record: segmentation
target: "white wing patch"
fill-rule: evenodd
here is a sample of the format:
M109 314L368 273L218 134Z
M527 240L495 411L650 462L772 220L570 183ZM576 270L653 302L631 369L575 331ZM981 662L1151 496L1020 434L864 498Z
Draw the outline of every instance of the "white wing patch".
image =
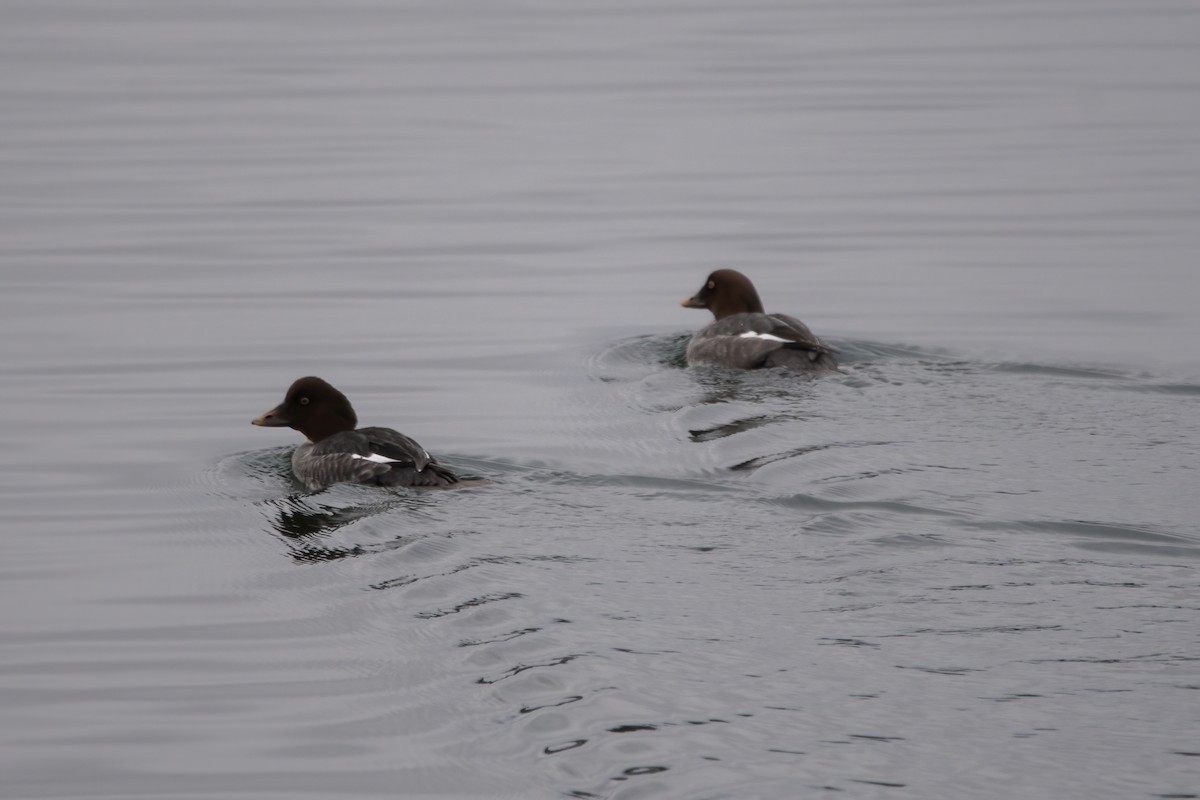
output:
M764 340L785 343L794 343L794 340L785 339L768 333L757 332L753 331L749 331L739 335L739 338L756 338Z
M352 458L357 459L370 461L376 463L399 463L399 460L386 457L376 453L372 453L368 455L352 454Z
M352 458L362 460L383 464L392 463L407 463L407 459L402 460L390 458L377 453L371 453L368 455L352 454ZM433 461L427 452L422 449L421 452L426 461ZM418 472L423 471L423 467L417 467Z

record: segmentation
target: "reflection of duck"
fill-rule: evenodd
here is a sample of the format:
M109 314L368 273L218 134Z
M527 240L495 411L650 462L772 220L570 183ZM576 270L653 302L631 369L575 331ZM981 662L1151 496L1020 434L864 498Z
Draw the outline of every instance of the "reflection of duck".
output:
M313 537L325 537L361 519L369 518L379 513L381 509L373 507L347 507L343 508L321 505L312 506L304 502L303 497L293 495L271 502L277 513L272 520L272 524L281 535L291 539L303 539Z
M684 307L709 309L714 315L715 321L695 334L687 346L687 358L690 365L705 364L748 369L780 366L802 371L829 372L838 370L832 350L825 345L799 319L783 314L766 314L754 286L745 275L730 269L720 269L710 274L701 290L681 303Z
M305 377L293 382L281 404L251 422L256 425L274 427L290 427L303 433L309 441L296 447L291 458L293 472L309 489L315 491L341 481L383 486L442 487L458 484L459 479L454 473L442 466L414 440L392 429L377 427L356 428L357 416L345 395L319 377Z
M363 544L330 541L330 537L338 531L364 519L368 519L388 509L391 504L362 507L341 507L313 504L303 496L291 495L269 502L271 524L286 544L295 561L307 563L336 560L402 547L409 539L400 535L387 541Z

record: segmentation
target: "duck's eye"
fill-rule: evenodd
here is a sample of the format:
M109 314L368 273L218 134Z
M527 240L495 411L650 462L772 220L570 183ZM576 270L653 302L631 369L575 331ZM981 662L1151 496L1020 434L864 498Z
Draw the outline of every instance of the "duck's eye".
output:
M300 405L308 405L309 403L309 398L306 396L299 398L299 401Z
M707 289L711 290L715 288L715 281L711 280L707 282Z

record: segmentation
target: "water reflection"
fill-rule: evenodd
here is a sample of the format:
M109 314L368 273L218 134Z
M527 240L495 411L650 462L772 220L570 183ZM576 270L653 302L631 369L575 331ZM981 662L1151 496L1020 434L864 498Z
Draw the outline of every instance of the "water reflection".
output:
M297 562L305 563L334 560L400 548L412 538L400 536L385 541L369 544L336 544L328 541L334 533L355 523L385 513L398 503L391 503L345 507L315 503L309 496L291 495L264 504L271 526Z

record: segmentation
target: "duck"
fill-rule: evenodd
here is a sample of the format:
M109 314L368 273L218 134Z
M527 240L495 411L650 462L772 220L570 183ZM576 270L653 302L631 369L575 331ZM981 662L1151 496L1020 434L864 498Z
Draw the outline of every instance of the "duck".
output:
M308 441L296 447L291 456L292 473L311 491L318 491L336 483L356 483L388 487L448 487L459 483L459 477L434 459L420 444L396 430L380 427L357 428L357 416L349 400L343 393L321 378L310 376L294 380L280 404L251 421L253 425L267 427L291 427L306 436Z
M710 273L700 290L680 303L685 308L707 309L714 314L714 321L691 337L686 352L688 365L711 365L745 369L780 367L812 373L829 373L839 371L834 351L813 334L803 322L786 314L767 314L752 282L742 273L732 269L719 269Z

